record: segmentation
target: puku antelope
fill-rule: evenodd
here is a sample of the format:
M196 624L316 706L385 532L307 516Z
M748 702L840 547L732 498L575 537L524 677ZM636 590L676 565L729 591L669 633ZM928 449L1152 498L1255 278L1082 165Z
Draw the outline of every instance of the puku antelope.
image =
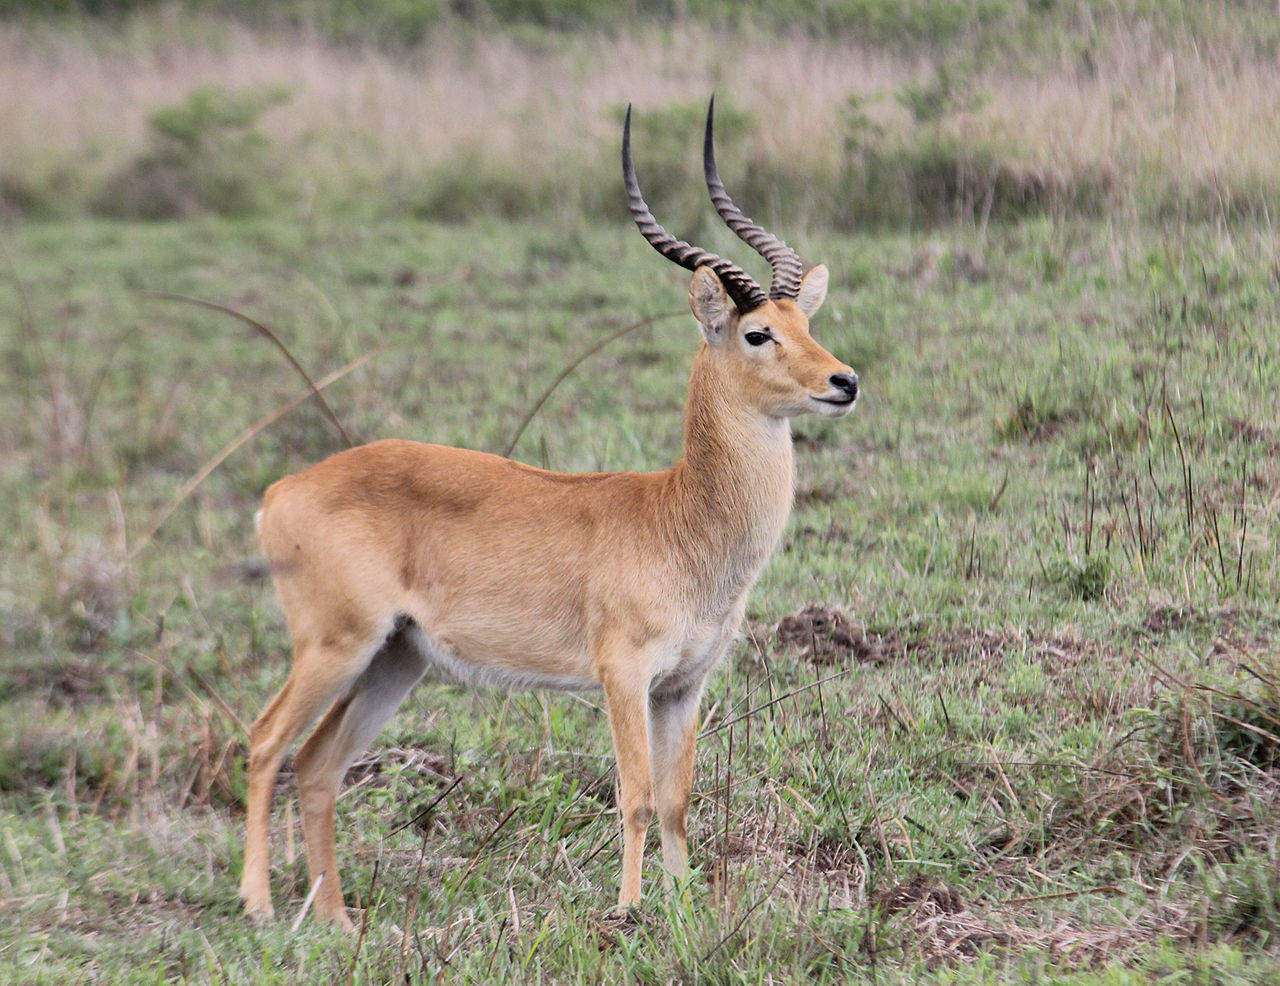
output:
M334 841L336 795L350 762L373 740L423 673L434 668L465 684L568 689L600 687L605 693L619 779L623 847L620 907L640 899L643 844L655 808L660 822L663 864L670 874L684 873L699 702L708 673L729 647L744 615L748 593L782 534L794 497L790 418L809 412L833 419L850 413L858 393L857 376L810 337L809 320L824 300L829 275L822 265L806 272L794 250L743 215L727 194L715 167L711 110L704 143L705 178L712 202L726 224L772 265L768 296L743 269L666 233L645 204L631 158L629 109L621 143L624 180L632 216L644 237L661 255L693 272L688 302L703 334L689 380L682 459L663 472L564 474L537 469L490 454L390 439L343 451L268 488L257 528L294 645L289 679L252 726L242 898L249 916L271 917L268 833L272 788L287 747L322 712L323 718L295 756L301 815L317 918L347 927Z

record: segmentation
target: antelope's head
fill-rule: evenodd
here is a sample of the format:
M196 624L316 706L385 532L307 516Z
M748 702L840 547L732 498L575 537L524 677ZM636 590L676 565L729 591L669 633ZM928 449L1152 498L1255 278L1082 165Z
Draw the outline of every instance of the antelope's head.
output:
M825 350L810 334L809 321L826 298L828 269L820 264L805 272L799 257L787 244L747 218L729 197L718 174L713 150L713 100L708 112L704 144L704 173L713 205L728 227L770 263L773 278L767 295L743 269L726 260L672 236L658 224L644 200L635 173L630 146L630 106L627 111L622 148L624 182L633 218L644 237L661 255L693 272L689 303L701 328L709 356L731 372L740 396L769 417L791 417L808 412L837 418L850 412L859 393L856 373Z

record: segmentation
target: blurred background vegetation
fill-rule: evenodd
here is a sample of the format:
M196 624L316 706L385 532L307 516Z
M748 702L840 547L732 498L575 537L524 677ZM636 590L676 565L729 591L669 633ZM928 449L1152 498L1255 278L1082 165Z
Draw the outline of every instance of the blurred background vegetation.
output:
M23 0L1 0L0 11L6 14L41 14L58 16L119 17L167 6L180 8L184 13L207 13L235 17L256 25L306 27L334 40L407 47L420 43L438 26L453 20L482 25L534 25L558 30L623 29L638 25L671 24L692 20L724 26L750 24L765 28L825 35L833 31L855 31L870 43L910 46L947 43L997 26L1009 41L1008 29L1034 37L1040 30L1122 8L1133 14L1179 20L1198 16L1174 0L1146 0L1117 4L1102 4L1086 0L915 0L765 0L747 5L731 0L629 0L624 4L595 0L276 0L270 4L251 0Z
M621 112L636 103L641 178L663 217L698 223L704 211L676 200L698 176L697 134L708 93L720 94L722 162L734 193L761 215L787 215L799 227L929 226L958 219L982 223L1043 214L1194 220L1266 215L1277 195L1280 107L1276 78L1280 31L1274 3L1068 0L774 0L748 6L722 0L379 0L285 0L267 5L243 0L0 0L0 90L18 97L0 101L0 211L33 220L81 214L150 219L316 210L455 221L470 216L621 215L616 156Z

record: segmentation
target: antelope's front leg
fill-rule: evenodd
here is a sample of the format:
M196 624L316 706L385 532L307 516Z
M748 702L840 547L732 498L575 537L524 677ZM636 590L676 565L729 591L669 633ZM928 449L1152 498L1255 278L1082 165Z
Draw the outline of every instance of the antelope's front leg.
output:
M700 677L692 681L687 680L667 689L658 688L650 696L652 772L661 831L664 869L673 877L687 876L687 819L693 782L700 705L707 675L724 657L732 645L746 610L747 598L745 592L737 601L721 626L717 636L697 663L702 669Z
M648 825L653 815L653 798L649 748L648 675L642 672L642 664L633 658L630 667L602 668L601 676L607 700L609 717L620 783L619 805L623 828L623 861L618 903L621 908L637 903L641 896L641 880L644 846Z

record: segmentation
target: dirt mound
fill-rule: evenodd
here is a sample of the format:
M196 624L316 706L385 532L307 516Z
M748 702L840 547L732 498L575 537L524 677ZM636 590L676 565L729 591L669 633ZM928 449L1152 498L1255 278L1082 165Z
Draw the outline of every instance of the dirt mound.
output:
M882 663L892 655L886 652L885 640L869 636L838 610L814 604L782 619L775 630L775 641L782 646L795 648L815 664L842 664L851 659L864 663Z

